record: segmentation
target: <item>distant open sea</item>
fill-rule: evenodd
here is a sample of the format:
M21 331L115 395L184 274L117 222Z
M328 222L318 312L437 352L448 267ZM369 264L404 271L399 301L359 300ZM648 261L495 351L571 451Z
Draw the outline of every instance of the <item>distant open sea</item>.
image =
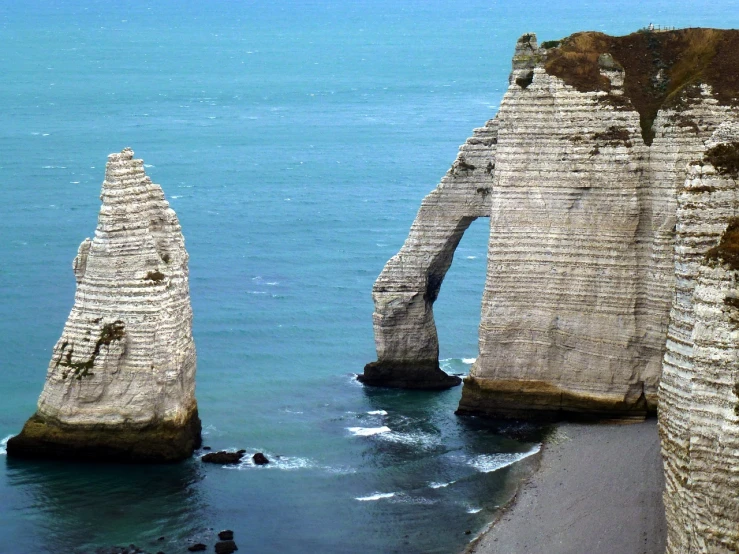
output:
M549 41L582 29L624 34L652 23L673 26L737 27L739 2L514 0L128 1L0 0L0 440L0 552L89 552L99 546L135 543L151 552L183 553L189 538L212 542L213 529L232 528L241 552L318 553L458 552L492 517L516 487L516 461L538 450L538 445L499 437L481 421L453 416L461 389L433 394L364 388L353 379L374 356L371 287L387 259L401 247L423 196L433 189L474 127L494 116L506 86L515 38L530 31ZM131 145L179 215L189 251L195 341L198 352L197 393L207 446L264 451L275 462L264 468L203 466L197 458L175 466L135 467L7 460L3 444L34 411L52 349L72 305L75 284L71 263L80 242L94 233L106 155ZM479 220L465 234L435 307L444 370L465 374L477 354L477 325L486 264L487 220Z

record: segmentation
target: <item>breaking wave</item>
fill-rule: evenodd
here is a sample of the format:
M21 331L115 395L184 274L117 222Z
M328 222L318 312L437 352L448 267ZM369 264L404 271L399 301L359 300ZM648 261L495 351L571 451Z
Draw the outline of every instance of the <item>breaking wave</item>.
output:
M452 484L456 482L457 481L452 481L448 482L444 482L446 483L439 482L435 482L429 483L429 487L433 489L445 488Z
M375 494L363 497L356 497L355 499L359 501L374 501L386 498L390 498L396 495L395 491L390 493L375 493Z
M346 429L356 436L371 436L373 435L391 432L390 428L386 426L371 428L361 427L352 427Z
M370 415L379 415L384 416L388 414L388 412L384 410L374 410L372 411L368 411L367 414Z
M517 453L508 453L480 455L471 459L468 463L482 473L488 473L502 469L522 460L539 452L542 445L537 445L527 452Z
M9 435L0 441L0 455L6 455L7 453L7 444L10 438L11 438L15 435Z

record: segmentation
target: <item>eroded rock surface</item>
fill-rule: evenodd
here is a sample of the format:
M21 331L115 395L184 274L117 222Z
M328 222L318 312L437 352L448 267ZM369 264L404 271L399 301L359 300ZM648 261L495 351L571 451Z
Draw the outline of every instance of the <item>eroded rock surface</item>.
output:
M178 460L189 456L200 443L200 424L195 397L196 356L191 327L192 319L188 280L188 257L177 216L169 206L159 185L153 184L145 174L142 160L134 159L130 148L109 156L101 195L102 205L94 238L83 240L73 264L77 285L74 305L52 356L36 414L28 420L21 433L8 442L8 455L30 457L75 458L129 462L157 462Z
M669 329L660 390L660 427L666 479L665 504L668 526L668 552L674 554L739 552L739 383L739 249L739 187L737 183L737 166L725 165L711 155L716 152L734 152L729 158L735 165L739 160L739 125L724 123L707 142L708 152L690 165L684 187L679 191L675 268L677 283Z
M388 262L374 286L374 324L378 361L365 367L364 381L399 386L421 386L438 371L438 348L432 308L460 237L474 217L490 216L487 278L483 294L478 356L464 385L459 413L503 417L555 418L564 416L639 419L656 410L658 386L676 278L673 257L678 190L685 180L687 164L703 155L707 141L723 122L737 120L734 97L739 96L739 83L732 77L722 81L722 71L735 67L739 31L689 29L666 33L638 33L624 37L610 37L601 33L580 33L540 48L534 34L523 35L516 45L508 88L496 118L487 124L490 140L479 143L477 135L468 140L439 187L425 199L402 250Z

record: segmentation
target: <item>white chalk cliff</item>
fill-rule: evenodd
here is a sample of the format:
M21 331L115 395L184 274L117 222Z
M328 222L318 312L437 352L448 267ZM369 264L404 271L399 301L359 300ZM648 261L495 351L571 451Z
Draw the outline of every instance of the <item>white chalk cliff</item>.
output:
M439 375L437 342L432 309L459 240L473 218L490 217L487 276L482 298L478 357L465 381L458 413L497 417L639 419L659 409L667 482L666 500L670 553L739 552L739 351L734 347L739 336L738 265L732 265L731 246L739 248L739 188L730 169L739 157L739 31L688 29L670 32L642 32L620 38L585 32L539 47L533 33L522 36L516 46L509 86L496 117L469 139L440 186L425 199L402 250L387 263L373 289L375 338L378 360L368 365L362 378L366 384L415 388L441 388L455 384Z
M134 159L130 148L109 156L101 196L102 203L94 239L84 239L72 264L77 283L74 305L52 355L36 414L27 422L21 434L8 441L8 455L31 457L54 457L143 462L173 461L187 457L200 442L200 425L195 397L196 354L192 334L192 311L189 298L188 257L178 218L167 202L161 188L146 177L142 160Z

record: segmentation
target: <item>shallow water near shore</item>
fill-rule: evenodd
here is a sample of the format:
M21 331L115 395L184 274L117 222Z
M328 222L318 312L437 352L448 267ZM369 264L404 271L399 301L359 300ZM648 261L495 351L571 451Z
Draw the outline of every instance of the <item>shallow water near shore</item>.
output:
M88 552L98 546L135 543L149 551L183 552L187 539L213 540L213 529L232 528L241 551L312 552L452 552L460 550L512 494L521 475L517 461L537 453L537 443L504 438L481 420L453 416L461 390L427 393L364 388L353 377L374 358L371 286L387 259L400 249L423 196L433 189L472 130L493 116L505 90L515 38L533 30L542 42L588 28L622 35L652 22L672 26L736 26L737 2L616 2L579 5L562 1L519 3L510 1L290 2L129 2L112 12L107 2L48 1L18 3L0 8L0 102L0 439L0 552ZM7 460L4 443L33 414L51 352L73 303L74 278L70 265L80 242L94 232L106 155L131 145L179 215L189 253L195 341L198 351L198 396L206 446L264 452L273 462L268 466L206 467L196 458L172 467L136 467ZM477 325L486 264L487 221L480 220L465 235L435 307L444 370L465 375L477 354Z

